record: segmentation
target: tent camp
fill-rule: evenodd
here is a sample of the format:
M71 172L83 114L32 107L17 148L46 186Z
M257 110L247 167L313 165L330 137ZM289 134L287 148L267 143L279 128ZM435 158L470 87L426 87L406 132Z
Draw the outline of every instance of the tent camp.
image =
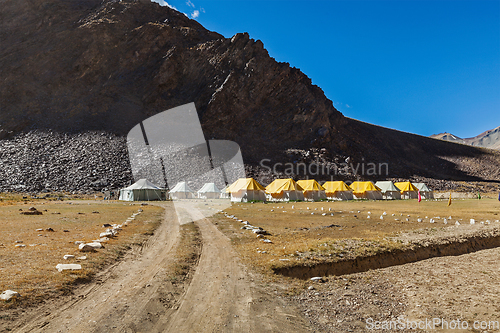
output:
M415 187L420 191L422 199L434 199L434 195L432 190L424 183L414 183Z
M214 183L207 183L197 192L198 194L198 198L205 199L216 199L220 198L221 194L221 192Z
M270 184L265 188L266 196L267 200L280 201L288 201L292 200L296 201L300 200L304 200L303 189L292 179L276 179Z
M261 201L265 201L266 197L264 187L252 178L240 178L228 187L226 191L231 194L231 201L236 202Z
M349 186L353 191L354 199L360 199L381 200L382 198L382 194L380 188L376 187L371 181L355 181Z
M388 200L401 199L401 195L400 190L396 187L392 181L377 181L374 185L381 189L382 197L384 199Z
M313 179L309 179L307 180L301 180L297 181L297 184L301 187L302 187L305 201L306 200L313 200L311 201L326 199L325 189L316 181Z
M146 179L140 179L135 183L128 187L120 190L119 200L128 201L141 201L162 200L166 200L166 193L167 191L152 183Z
M327 199L332 200L353 200L353 191L345 182L341 181L328 181L323 184L323 188L325 188L325 192Z
M409 182L396 182L395 185L400 191L401 193L401 198L404 199L414 199L418 198L418 190L412 183L408 181Z
M186 182L179 182L174 188L170 190L170 198L173 199L190 199L194 198L194 194L188 186Z

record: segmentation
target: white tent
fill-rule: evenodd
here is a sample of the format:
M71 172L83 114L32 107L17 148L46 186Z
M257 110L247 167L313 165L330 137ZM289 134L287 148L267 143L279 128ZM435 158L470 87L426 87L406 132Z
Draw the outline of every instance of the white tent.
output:
M128 187L120 190L119 200L128 201L141 201L162 200L166 200L166 190L162 189L158 186L152 183L146 179L140 179L135 183Z
M179 182L174 188L170 190L170 198L173 199L190 199L194 198L194 194L188 186L186 182Z
M382 198L388 200L401 199L401 195L400 190L396 187L392 181L377 181L375 185L381 189L382 194Z
M199 190L198 191L198 198L207 199L216 199L220 198L221 194L221 192L214 183L207 183Z
M422 199L434 199L434 195L432 190L424 183L414 183L415 186L420 192Z

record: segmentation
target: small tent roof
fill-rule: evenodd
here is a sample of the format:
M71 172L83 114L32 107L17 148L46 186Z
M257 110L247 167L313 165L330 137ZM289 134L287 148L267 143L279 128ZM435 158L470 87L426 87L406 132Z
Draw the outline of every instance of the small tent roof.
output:
M170 190L171 193L180 192L192 192L190 188L188 186L186 182L178 182L180 183L176 184L174 188Z
M160 187L152 183L146 179L140 179L135 183L124 189L125 190L145 189L161 189Z
M199 191L198 189L198 193L219 193L221 192L214 183L207 183L203 185L203 186Z
M379 188L370 181L354 181L350 186L354 193L363 193L367 191L381 191L381 189Z
M412 183L408 181L409 182L396 182L395 185L401 192L412 191L413 191L417 192L418 190Z
M424 183L414 183L415 186L419 191L424 192L432 192L432 190Z
M307 180L301 180L297 181L297 184L304 189L302 190L304 191L322 191L326 190L315 180L313 179L309 179Z
M237 192L241 190L265 190L265 188L252 178L240 178L232 184L231 185L227 187L226 192Z
M271 194L276 193L280 193L284 191L303 191L302 187L299 186L294 180L290 178L291 179L277 179L275 180L265 188L266 192L266 193Z
M377 181L375 185L376 186L381 189L382 193L394 191L400 192L399 188L396 187L392 181Z
M352 191L352 190L345 182L341 181L328 181L323 184L324 189L328 193L340 192L345 191Z

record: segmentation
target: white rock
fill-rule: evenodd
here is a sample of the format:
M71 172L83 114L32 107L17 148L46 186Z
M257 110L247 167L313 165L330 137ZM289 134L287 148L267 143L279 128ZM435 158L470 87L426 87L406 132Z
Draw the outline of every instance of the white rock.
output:
M322 213L322 216L326 216L326 213Z
M91 246L90 246L87 244L84 243L79 245L79 251L84 252L93 252L96 250Z
M431 218L429 222L431 223L435 223L435 220Z
M470 223L471 225L475 224L475 220L474 219L470 219Z
M383 215L381 215L380 218L382 221L384 219Z
M370 215L369 216L368 214L367 219L370 219Z
M368 215L371 215L371 212L367 212Z
M423 219L419 218L418 217L417 222L422 222L422 220Z
M77 245L85 243L84 241L75 241L75 245Z
M312 212L311 215L314 215L314 212Z
M81 270L82 268L80 264L58 264L56 267L56 269L60 272L64 271L65 270Z
M316 289L312 286L309 286L308 289L309 290L313 290Z
M44 230L43 229L43 228L39 228L35 230L39 232Z
M321 277L314 277L309 280L313 281L321 281L324 279Z
M387 212L383 212L383 214L381 215L386 216L387 214Z
M310 208L308 207L305 208L308 210L310 210Z
M269 211L273 212L275 210L272 209Z
M73 255L64 255L63 259L66 260L75 258L75 256Z
M457 221L456 220L455 225L459 226L461 224Z
M76 260L85 260L88 258L85 256L79 256L81 257L77 257Z
M265 239L261 241L268 243L272 243L272 241L268 239Z
M444 224L447 224L447 219L443 219Z
M0 300L8 301L12 299L13 298L20 298L21 296L19 293L11 290L7 290L0 294Z
M16 244L15 247L26 247L26 245L22 244Z
M294 209L294 205L293 204L291 208Z

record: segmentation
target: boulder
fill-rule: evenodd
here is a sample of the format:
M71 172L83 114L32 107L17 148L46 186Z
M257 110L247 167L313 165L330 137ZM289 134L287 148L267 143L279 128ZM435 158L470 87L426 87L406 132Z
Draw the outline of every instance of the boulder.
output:
M19 293L11 290L7 290L0 294L0 300L7 301L8 301L14 298L20 298L21 296Z
M58 264L56 267L56 269L60 272L67 270L81 270L82 268L80 264Z

